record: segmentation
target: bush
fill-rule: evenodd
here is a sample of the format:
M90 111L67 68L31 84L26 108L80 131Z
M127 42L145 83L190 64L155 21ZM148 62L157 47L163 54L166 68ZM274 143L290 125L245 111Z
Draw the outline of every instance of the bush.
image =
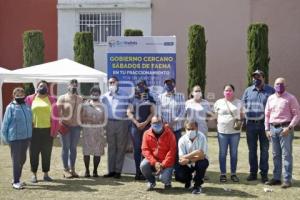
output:
M268 27L266 24L260 23L254 23L256 24L251 24L248 29L248 43L247 41L248 50L247 55L248 53L248 64L247 81L248 86L252 85L252 74L255 70L259 69L265 73L265 82L268 83L269 65L270 57L269 59L268 40Z
M143 31L138 29L126 29L124 33L124 36L143 36Z
M206 78L206 43L207 43L205 39L205 28L200 25L192 25L189 29L188 38L189 36L188 51L188 93L189 95L191 91L194 85L200 85L204 97L205 92Z
M43 33L39 30L31 30L29 31L25 31L23 34L23 67L29 67L35 65L42 64L44 61L44 44ZM35 93L35 90L33 84L24 84L25 90L26 95L29 95Z
M93 36L91 32L78 32L75 34L74 41L74 48L73 46L74 54L74 60L77 62L90 67L94 69L94 53L93 40ZM82 83L80 84L81 94L87 96L88 96L91 88L95 84L91 83Z

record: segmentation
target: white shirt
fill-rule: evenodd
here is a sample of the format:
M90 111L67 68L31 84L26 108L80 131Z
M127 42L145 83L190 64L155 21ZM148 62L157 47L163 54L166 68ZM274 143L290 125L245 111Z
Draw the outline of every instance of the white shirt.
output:
M232 134L241 132L239 130L235 130L233 127L235 119L240 119L240 113L243 107L243 105L242 101L238 99L234 99L232 102L228 101L227 102L230 109L234 116L234 117L231 115L229 110L226 104L226 100L224 98L217 100L215 104L214 105L214 111L217 115L217 128L219 133L228 134Z

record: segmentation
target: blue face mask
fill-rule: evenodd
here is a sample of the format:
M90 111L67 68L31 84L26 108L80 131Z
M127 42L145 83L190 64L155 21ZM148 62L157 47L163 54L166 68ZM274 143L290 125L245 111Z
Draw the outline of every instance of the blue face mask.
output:
M253 81L253 85L256 87L260 86L262 82L260 79L254 79Z
M192 140L196 138L197 134L197 130L190 130L188 131L187 132L187 133L189 137L190 140Z
M151 127L154 133L157 134L161 134L162 132L163 127L162 123L153 123L155 124L151 124Z
M166 84L165 83L164 88L167 92L172 92L174 90L174 86L170 84Z

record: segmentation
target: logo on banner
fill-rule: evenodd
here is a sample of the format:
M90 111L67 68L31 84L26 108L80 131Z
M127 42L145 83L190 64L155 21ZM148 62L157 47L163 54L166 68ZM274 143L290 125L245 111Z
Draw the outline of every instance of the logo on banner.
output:
M130 47L137 46L138 44L138 42L136 41L122 41L116 40L112 40L108 42L109 47Z

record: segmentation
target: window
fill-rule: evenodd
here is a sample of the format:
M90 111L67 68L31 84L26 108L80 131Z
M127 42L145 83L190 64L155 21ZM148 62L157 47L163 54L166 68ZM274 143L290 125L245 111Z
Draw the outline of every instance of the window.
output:
M110 13L112 12L108 13L102 13L98 14L94 13L80 14L79 21L79 26L80 32L92 32L93 34L93 38L95 43L99 44L106 43L107 41L107 37L110 36L121 36L121 13L116 12Z

